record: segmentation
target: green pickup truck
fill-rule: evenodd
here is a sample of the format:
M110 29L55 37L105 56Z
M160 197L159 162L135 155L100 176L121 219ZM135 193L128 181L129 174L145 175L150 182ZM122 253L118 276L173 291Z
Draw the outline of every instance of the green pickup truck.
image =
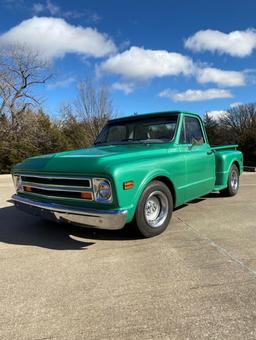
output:
M121 229L125 224L134 221L143 237L150 237L160 234L166 229L170 221L173 209L187 202L214 191L218 191L227 196L235 196L239 187L239 177L243 170L243 157L241 152L236 150L237 145L210 147L200 115L176 111L144 114L110 120L102 130L92 147L84 149L29 158L14 167L12 174L16 192L12 199L16 207L28 213L61 222L67 222L102 229Z

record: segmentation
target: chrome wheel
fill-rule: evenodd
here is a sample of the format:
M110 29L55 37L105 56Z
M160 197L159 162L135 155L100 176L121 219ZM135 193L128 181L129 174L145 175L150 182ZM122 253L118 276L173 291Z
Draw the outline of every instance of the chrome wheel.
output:
M168 215L168 213L169 205L167 196L162 192L160 191L153 191L148 197L145 203L144 210L145 219L150 226L154 228L161 226L166 219Z
M229 197L236 195L239 189L239 171L238 167L234 164L232 164L231 169L230 169L227 183L227 187L225 189L221 190L221 194L224 196Z
M236 192L238 187L238 175L236 170L234 168L231 173L231 177L230 184L233 191L234 192Z

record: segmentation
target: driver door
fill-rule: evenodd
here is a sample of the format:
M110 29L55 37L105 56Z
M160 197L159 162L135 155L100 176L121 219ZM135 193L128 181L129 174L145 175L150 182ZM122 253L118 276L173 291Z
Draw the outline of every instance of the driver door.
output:
M185 188L184 192L186 201L192 200L208 193L213 190L215 182L215 156L205 139L200 121L197 117L185 116L183 118L182 127L179 144L180 144L180 150L183 154L185 161Z

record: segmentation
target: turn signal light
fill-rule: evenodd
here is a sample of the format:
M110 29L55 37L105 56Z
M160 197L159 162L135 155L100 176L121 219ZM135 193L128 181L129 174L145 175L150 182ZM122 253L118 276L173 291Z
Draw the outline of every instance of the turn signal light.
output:
M124 182L123 185L123 189L126 190L134 188L134 182L132 181L126 181L128 182Z
M81 192L80 194L82 199L91 200L92 200L92 193L90 192Z

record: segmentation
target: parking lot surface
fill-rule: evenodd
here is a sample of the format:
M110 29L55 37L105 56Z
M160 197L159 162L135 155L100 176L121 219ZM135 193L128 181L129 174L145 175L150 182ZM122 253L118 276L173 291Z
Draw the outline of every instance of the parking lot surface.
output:
M241 178L241 186L238 195L232 198L224 198L215 193L181 207L174 212L171 224L163 235L150 239L141 239L129 228L114 232L88 229L67 225L59 225L26 215L16 210L8 200L13 192L11 177L6 175L0 177L0 339L186 339L256 339L256 174L246 173Z

